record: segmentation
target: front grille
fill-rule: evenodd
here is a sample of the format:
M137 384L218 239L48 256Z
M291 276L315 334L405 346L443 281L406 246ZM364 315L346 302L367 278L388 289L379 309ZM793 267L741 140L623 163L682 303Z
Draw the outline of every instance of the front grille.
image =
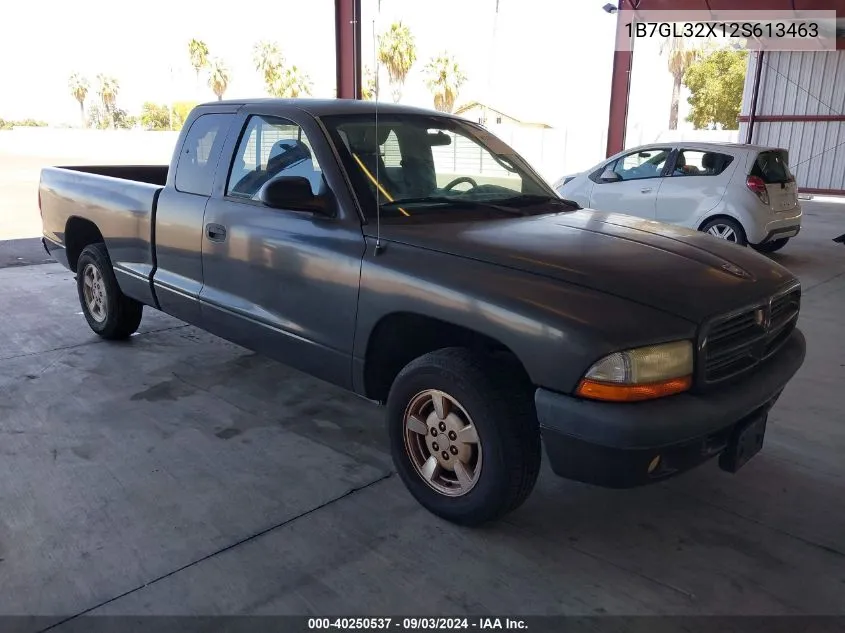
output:
M734 377L751 369L777 352L790 335L796 324L800 309L801 287L795 287L786 292L776 295L769 300L732 314L716 318L704 329L702 346L703 376L705 383L714 383Z

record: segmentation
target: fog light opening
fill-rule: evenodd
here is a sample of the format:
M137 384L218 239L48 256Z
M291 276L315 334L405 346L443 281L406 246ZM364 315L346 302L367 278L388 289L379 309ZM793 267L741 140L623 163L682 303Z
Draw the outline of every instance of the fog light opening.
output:
M648 466L647 471L649 475L653 474L658 468L661 462L661 456L657 454L651 461Z

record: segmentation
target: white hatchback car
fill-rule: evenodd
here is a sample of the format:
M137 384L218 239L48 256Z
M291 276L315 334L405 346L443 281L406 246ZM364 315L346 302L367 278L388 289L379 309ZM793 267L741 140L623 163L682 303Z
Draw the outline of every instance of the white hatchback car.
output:
M802 213L798 200L796 182L788 167L788 151L780 148L741 144L679 142L647 145L624 151L605 160L585 172L558 180L553 186L561 197L573 200L583 207L626 214L703 231L741 245L749 244L761 252L775 252L800 232Z

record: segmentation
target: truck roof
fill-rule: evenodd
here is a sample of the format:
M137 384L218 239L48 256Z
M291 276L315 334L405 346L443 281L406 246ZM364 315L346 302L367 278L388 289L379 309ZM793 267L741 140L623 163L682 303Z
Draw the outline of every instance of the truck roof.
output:
M196 107L211 107L223 105L239 106L260 105L287 107L292 107L309 113L315 116L321 116L355 114L373 114L377 112L381 114L399 113L437 115L455 118L454 115L429 109L391 103L377 102L364 100L342 99L323 99L303 98L289 99L267 98L257 98L253 99L213 101L200 104Z

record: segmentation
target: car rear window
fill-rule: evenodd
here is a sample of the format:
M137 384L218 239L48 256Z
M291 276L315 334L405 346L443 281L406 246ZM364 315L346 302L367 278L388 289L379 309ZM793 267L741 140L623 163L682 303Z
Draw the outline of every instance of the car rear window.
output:
M750 175L759 177L767 184L773 184L793 182L794 178L789 169L788 162L788 152L785 150L770 150L759 153L752 169Z

